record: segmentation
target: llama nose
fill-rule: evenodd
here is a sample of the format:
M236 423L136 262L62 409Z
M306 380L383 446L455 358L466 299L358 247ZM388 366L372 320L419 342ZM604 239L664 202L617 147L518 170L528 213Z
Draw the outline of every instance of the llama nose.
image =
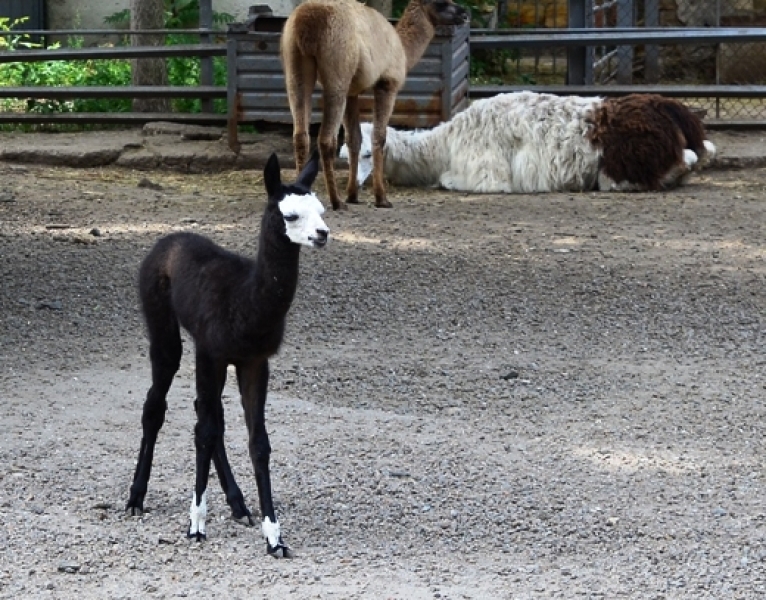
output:
M326 242L328 238L329 232L329 230L323 229L317 229L316 232L316 239L321 242Z

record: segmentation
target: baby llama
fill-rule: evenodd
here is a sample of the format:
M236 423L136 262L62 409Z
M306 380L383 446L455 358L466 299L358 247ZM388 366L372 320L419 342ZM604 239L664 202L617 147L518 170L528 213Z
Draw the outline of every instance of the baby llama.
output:
M136 469L126 509L133 515L142 515L156 441L167 411L166 396L180 364L182 353L181 327L194 339L196 362L196 479L191 503L188 536L200 540L206 537L206 491L212 459L234 518L252 525L252 517L233 475L224 448L224 415L221 397L229 364L235 367L249 438L249 451L258 488L263 532L270 556L291 558L292 552L283 542L272 499L269 463L271 449L265 425L265 408L269 376L269 358L279 350L285 328L285 320L297 287L300 247L322 248L327 244L329 231L322 218L324 207L310 189L318 172L319 158L315 152L292 185L282 185L277 155L271 155L263 173L268 199L261 223L257 255L254 260L223 249L205 237L189 232L174 233L160 239L142 262L139 273L139 293L149 339L152 382L143 407L142 425L143 433Z

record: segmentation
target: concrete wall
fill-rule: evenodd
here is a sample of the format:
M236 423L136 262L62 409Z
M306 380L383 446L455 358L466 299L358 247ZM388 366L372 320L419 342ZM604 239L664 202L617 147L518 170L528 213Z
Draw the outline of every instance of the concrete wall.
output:
M48 29L100 29L107 28L104 18L129 8L131 0L47 0ZM212 0L213 11L233 14L238 22L245 19L250 5L259 4L269 4L277 17L288 15L300 0Z

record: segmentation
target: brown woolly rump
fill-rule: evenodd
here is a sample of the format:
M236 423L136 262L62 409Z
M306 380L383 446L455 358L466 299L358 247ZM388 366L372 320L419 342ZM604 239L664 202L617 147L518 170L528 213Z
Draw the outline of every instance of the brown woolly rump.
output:
M652 94L633 94L622 97L605 99L595 115L591 141L603 151L601 171L616 182L628 182L648 190L660 190L667 187L667 181L662 179L671 169L683 164L683 149L691 149L702 160L708 152L704 146L705 134L701 120L684 105L676 100Z

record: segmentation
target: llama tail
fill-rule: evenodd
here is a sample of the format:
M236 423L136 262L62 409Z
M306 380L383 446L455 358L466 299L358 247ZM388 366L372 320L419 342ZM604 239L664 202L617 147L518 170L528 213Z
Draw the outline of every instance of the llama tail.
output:
M692 150L698 156L703 156L707 153L708 149L705 143L705 131L701 119L686 106L680 102L676 100L668 98L661 98L657 105L658 109L665 113L680 129L686 141L686 149Z
M321 47L325 37L318 32L327 32L332 25L333 15L333 7L324 5L310 3L300 5L293 13L284 27L282 42L283 48L292 46L300 52L304 57L315 57L321 54Z

